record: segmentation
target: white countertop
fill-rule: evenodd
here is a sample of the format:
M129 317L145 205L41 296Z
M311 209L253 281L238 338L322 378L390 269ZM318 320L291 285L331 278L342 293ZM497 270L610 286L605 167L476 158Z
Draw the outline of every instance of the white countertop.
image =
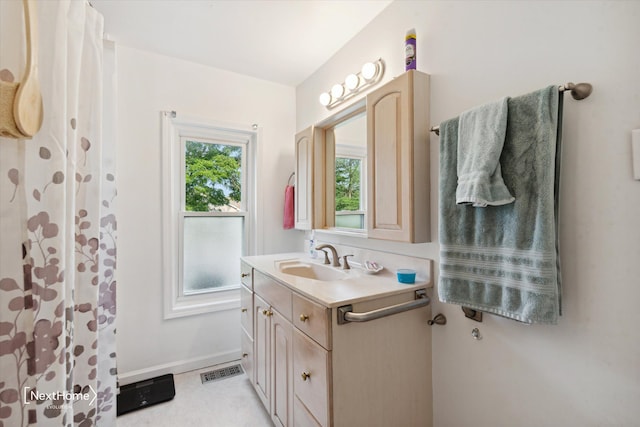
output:
M330 308L351 304L375 298L399 294L424 288L431 288L433 284L430 277L416 277L416 284L404 284L397 281L395 271L391 271L386 268L376 274L368 274L355 265L349 270L343 270L338 267L334 267L346 275L345 279L326 281L320 281L283 273L276 267L279 262L290 260L299 260L305 263L323 264L321 259L312 259L305 253L283 253L277 254L243 257L242 260L254 268L269 276L310 299Z

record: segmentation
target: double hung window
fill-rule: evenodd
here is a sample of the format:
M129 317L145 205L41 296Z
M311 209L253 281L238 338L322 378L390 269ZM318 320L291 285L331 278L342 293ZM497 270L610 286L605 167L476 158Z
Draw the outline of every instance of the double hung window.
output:
M163 203L164 225L166 236L164 241L165 299L165 314L167 318L239 307L240 267L240 257L249 254L253 245L253 156L256 134L252 129L215 125L187 119L179 120L170 113L164 113L163 118L164 165L163 170L165 203Z

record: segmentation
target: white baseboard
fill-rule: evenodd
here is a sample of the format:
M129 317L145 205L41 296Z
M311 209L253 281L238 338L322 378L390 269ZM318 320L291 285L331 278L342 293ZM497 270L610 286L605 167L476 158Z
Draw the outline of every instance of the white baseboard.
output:
M118 373L118 378L119 386L121 386L171 373L177 374L237 360L241 359L241 353L239 348L238 350L229 352L177 361L165 364L153 366L138 370L122 373Z

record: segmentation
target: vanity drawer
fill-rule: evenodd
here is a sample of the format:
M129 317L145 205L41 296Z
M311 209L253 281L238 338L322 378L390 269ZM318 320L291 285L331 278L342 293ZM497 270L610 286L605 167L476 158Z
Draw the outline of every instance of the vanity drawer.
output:
M288 320L291 321L292 315L292 292L288 288L258 271L255 269L253 273L254 291Z
M241 335L241 364L248 378L252 384L254 383L253 374L254 359L253 346L253 341L251 337L246 333L246 330L242 330Z
M327 427L319 424L315 418L311 414L304 405L299 399L298 397L294 397L294 404L293 411L294 423L295 427Z
M330 370L330 353L301 332L294 329L293 343L294 387L294 393L322 427L329 425L329 384L328 377Z
M253 337L253 292L245 286L241 286L241 291L240 289L241 297L241 324L243 328L252 339Z
M330 350L330 339L329 316L330 310L297 294L293 294L293 321L294 325L326 349Z
M248 287L249 289L253 290L252 271L254 269L244 262L241 261L241 283Z

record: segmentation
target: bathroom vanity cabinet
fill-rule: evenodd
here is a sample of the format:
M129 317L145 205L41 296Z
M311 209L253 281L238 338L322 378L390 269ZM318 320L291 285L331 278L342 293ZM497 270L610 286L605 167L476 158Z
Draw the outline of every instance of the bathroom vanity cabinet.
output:
M345 300L331 298L326 289L317 295L297 286L301 281L295 283L281 280L283 276L274 274L272 256L244 257L242 271L250 272L251 282L243 286L242 308L243 342L243 365L257 393L276 426L291 426L402 425L430 426L432 421L430 328L427 324L430 314L429 306L362 323L338 324L338 308L346 304L351 304L354 312L363 312L414 300L416 291L420 286L397 287L392 291L366 297L348 298L350 292L345 289ZM316 282L313 286L338 287L338 283ZM253 335L246 329L253 316ZM248 310L251 298L253 308Z

